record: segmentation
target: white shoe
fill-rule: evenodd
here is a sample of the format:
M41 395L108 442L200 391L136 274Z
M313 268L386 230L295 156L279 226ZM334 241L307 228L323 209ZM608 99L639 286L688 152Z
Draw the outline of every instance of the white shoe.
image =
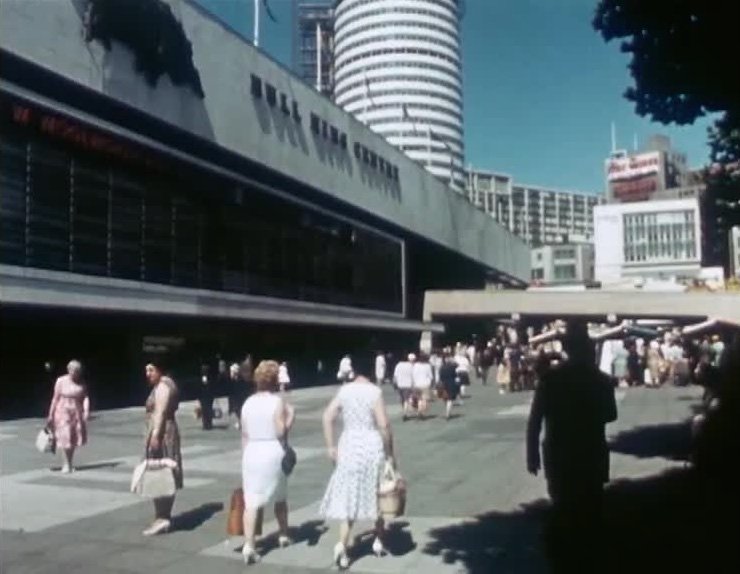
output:
M260 558L256 551L248 544L244 544L242 551L242 555L244 563L248 565L253 564L259 562Z
M385 548L380 539L376 537L374 541L372 546L372 550L376 557L380 557L384 556L388 553Z
M284 535L280 535L278 538L278 544L279 548L285 548L289 546L293 543L292 539L288 536Z
M349 559L347 555L346 547L340 541L334 548L334 562L340 570L346 570L349 566Z
M70 474L74 472L74 467L72 467L66 464L64 464L61 470L61 473L64 474Z
M165 533L169 531L171 524L169 520L158 519L160 520L155 520L153 524L141 533L145 536L152 536Z

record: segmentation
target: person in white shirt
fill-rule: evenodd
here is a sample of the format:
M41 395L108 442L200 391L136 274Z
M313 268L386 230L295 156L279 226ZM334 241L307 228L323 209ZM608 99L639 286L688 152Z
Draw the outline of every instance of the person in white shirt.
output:
M290 386L291 382L288 370L288 366L287 362L283 362L279 365L278 372L278 380L279 388L280 392L285 392Z
M345 355L340 361L338 370L337 375L337 380L342 383L350 381L354 379L354 373L351 358L349 355Z
M455 357L455 361L457 365L456 370L457 377L459 378L460 384L460 397L464 399L466 389L470 382L470 372L471 364L468 358L464 352L459 352Z
M418 412L418 417L423 420L425 417L429 401L431 397L431 391L434 380L434 375L433 370L425 355L421 355L418 362L413 363L412 372L413 388L419 399Z
M393 381L399 393L402 405L403 413L403 421L407 420L409 412L412 408L413 386L413 365L417 357L413 354L409 354L407 360L398 362L394 370Z
M443 363L443 359L441 355L437 352L433 352L429 358L429 362L432 368L434 376L434 381L435 385L440 383L439 371Z
M378 352L375 361L375 376L376 384L380 386L385 383L386 373L386 369L387 369L385 356L383 352Z

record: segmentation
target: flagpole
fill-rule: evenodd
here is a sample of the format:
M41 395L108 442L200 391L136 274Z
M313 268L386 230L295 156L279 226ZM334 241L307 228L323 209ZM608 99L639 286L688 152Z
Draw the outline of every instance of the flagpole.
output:
M259 47L260 22L260 4L262 0L254 0L254 38L253 42L255 47Z
M321 76L322 64L322 51L321 28L321 24L317 20L316 27L316 42L317 58L316 81L316 86L318 91L321 92L322 90L322 80Z

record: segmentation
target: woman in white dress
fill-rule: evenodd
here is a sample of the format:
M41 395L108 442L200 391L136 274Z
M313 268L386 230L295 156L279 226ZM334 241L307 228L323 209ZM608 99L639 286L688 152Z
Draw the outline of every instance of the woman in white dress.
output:
M242 472L245 507L243 519L245 541L242 551L245 563L249 564L260 560L255 548L255 527L258 514L268 503L274 502L275 515L279 526L279 546L284 547L290 544L288 533L287 479L282 469L284 450L283 442L294 421L294 409L277 393L279 365L274 361L262 361L254 371L255 392L244 404L241 411L241 422L243 453L242 460Z
M364 377L357 377L353 382L344 383L325 411L323 418L324 433L329 456L336 466L330 480L320 508L320 515L326 519L341 521L339 541L334 549L334 561L341 570L349 567L347 551L351 529L355 521L375 521L376 535L372 550L378 557L385 553L382 541L384 524L378 513L378 487L385 459L393 459L393 442L391 430L381 390ZM341 411L344 429L336 447L334 438L334 422Z

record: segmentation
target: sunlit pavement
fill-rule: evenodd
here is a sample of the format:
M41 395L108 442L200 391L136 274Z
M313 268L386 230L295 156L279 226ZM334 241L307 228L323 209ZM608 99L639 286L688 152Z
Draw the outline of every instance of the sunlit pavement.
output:
M34 439L43 421L28 419L0 423L1 474L0 555L2 573L78 572L159 573L243 572L239 539L226 539L226 512L231 491L240 485L240 445L238 431L224 423L210 432L202 431L193 416L193 405L182 405L179 415L184 447L185 489L177 495L174 533L146 539L140 533L152 518L151 505L128 492L130 473L142 454L143 408L98 412L90 424L90 444L78 453L78 471L68 476L58 472L60 461L34 451ZM522 509L542 504L545 494L544 481L525 473L523 439L531 393L499 395L495 387L476 384L452 421L444 421L442 404L434 402L429 420L401 422L397 397L388 386L386 390L401 470L409 482L408 514L393 523L387 543L390 555L380 558L371 555L369 539L360 537L352 552L353 572L484 572L545 572L545 563L539 543L538 521L526 517ZM322 444L320 414L335 388L296 390L290 396L297 408L297 423L291 438L300 459L289 485L294 546L278 550L269 534L275 523L267 522L262 563L247 568L256 572L300 572L331 569L331 552L336 539L336 526L319 521L316 510L331 469ZM696 388L637 389L617 390L620 418L609 430L615 440L611 473L615 481L646 476L683 464L660 430L687 419L701 392ZM485 542L476 538L481 523L473 517L486 513ZM371 525L359 525L358 535Z

